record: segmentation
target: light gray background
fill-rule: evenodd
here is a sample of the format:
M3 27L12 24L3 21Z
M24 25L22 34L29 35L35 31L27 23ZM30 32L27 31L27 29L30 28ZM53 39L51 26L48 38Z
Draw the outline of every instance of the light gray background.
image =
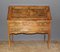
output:
M51 28L52 26L51 31L51 40L55 40L60 41L60 5L59 7L60 3L60 0L0 0L0 41L7 41L8 39L8 35L7 22L7 16L8 6L11 5L40 5L38 6L43 5L49 5L51 10L52 22ZM18 36L14 36L14 40L39 40L43 39L43 35L31 35L33 36L29 35L16 35Z

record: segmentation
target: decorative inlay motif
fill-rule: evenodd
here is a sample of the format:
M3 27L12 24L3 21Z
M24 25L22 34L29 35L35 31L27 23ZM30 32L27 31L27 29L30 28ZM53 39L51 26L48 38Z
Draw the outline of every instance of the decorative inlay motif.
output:
M10 14L12 14L10 18L10 19L13 18L11 19L20 18L18 19L23 18L41 18L45 19L43 18L49 19L51 18L48 18L49 8L48 6L44 7L45 6L32 6L30 7L28 6L24 8L24 6L20 7L18 7L14 6L16 7L12 6L11 9L12 13Z

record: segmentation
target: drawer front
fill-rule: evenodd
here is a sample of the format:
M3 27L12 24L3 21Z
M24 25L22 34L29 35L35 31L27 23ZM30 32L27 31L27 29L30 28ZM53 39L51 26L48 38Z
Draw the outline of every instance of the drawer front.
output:
M45 32L49 30L49 22L45 21L10 21L12 22L8 22L9 30L11 33L34 33Z

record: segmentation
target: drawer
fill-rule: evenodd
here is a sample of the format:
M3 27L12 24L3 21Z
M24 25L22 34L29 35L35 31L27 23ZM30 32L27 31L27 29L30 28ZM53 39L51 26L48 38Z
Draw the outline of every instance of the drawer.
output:
M32 32L30 33L34 32L37 33L35 32L40 32L38 33L43 32L47 32L49 29L49 27L45 27L37 26L37 29L35 25L35 27L33 26L25 26L23 27L10 27L9 31L12 32L13 32L17 33L15 32L20 33L26 33L30 32L28 33Z
M29 33L40 32L44 32L49 30L49 20L48 22L46 21L10 21L8 22L9 30L12 34L12 32L17 33Z

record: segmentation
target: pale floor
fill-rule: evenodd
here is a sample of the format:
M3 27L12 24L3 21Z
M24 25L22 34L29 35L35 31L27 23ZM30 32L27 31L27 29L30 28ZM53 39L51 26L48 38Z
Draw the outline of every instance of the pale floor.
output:
M48 49L47 44L47 42L39 41L21 41L17 42L14 42L9 49L8 42L0 42L0 52L60 52L60 43L56 42L51 42L51 46L50 49Z

